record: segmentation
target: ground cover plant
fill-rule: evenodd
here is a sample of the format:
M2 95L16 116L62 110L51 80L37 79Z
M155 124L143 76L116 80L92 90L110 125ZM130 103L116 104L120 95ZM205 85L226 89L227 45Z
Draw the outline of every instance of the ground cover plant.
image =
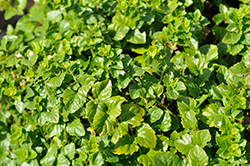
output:
M44 166L55 165L90 165L97 166L106 165L119 166L150 165L165 166L243 165L247 166L250 161L250 117L249 113L250 103L250 0L235 1L217 0L212 1L198 0L94 0L58 0L54 1L36 0L33 6L17 23L15 27L8 25L6 34L0 41L0 165ZM23 15L27 0L17 0L12 5L11 1L0 0L0 10L5 12L5 20L9 19L15 15Z

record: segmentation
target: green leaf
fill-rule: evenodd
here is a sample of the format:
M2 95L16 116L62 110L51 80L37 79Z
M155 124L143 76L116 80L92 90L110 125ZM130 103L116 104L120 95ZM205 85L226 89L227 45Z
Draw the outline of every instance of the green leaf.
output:
M178 4L176 2L170 1L167 6L168 7L163 6L165 7L160 7L160 9L157 9L161 12L167 14L167 15L172 13L178 6Z
M58 123L59 121L60 116L59 113L53 112L42 112L45 113L41 115L44 116L47 122L48 121L51 123Z
M123 39L125 37L129 30L129 27L123 24L119 23L117 23L109 25L108 29L113 31L115 32L115 36L113 38L114 40L119 41Z
M26 89L26 95L24 97L24 101L31 97L33 97L35 94L33 90L31 90L33 89L27 86Z
M49 21L58 22L62 19L62 12L58 10L51 10L53 11L49 11L47 14L47 18Z
M211 44L209 45L207 44L205 45L200 48L200 52L205 55L206 60L209 61L218 59L218 47L215 45L211 45Z
M182 160L178 155L168 152L159 152L161 153L157 153L154 157L155 163L155 165L160 166L183 166L184 164Z
M122 105L122 111L120 117L119 116L120 121L125 121L134 126L139 126L143 120L142 116L143 117L145 113L145 110L142 108L132 103L128 104L126 104Z
M213 103L208 105L207 105L205 109L202 112L203 115L207 118L207 122L205 123L209 124L210 127L216 127L220 128L223 124L222 123L223 118L225 113L224 112L220 107Z
M93 85L92 92L94 98L98 99L98 101L103 102L105 102L110 96L111 98L112 90L112 82L109 80L105 80L101 82L98 82Z
M186 90L186 87L184 83L180 81L178 82L177 83L177 84L175 88L177 91L182 91Z
M98 150L99 148L99 144L98 144L95 136L90 136L90 139L88 141L87 148L86 146L87 151L92 152L94 152Z
M52 166L57 157L58 150L56 146L57 145L52 145L48 150L45 156L41 159L40 164L43 166Z
M119 10L118 12L116 12L115 16L112 18L112 22L115 23L119 23L127 26L132 29L135 29L136 23L136 22L131 19L131 16L129 16L123 15Z
M23 10L25 9L27 2L27 0L17 0L18 4L17 6L18 10L22 11Z
M168 111L165 111L164 114L163 119L161 123L160 129L165 132L169 131L171 127L171 120L172 122L171 117Z
M67 157L71 160L74 158L75 154L75 145L73 142L68 144L62 149L63 154L67 156L69 156Z
M7 10L6 11L4 14L4 19L7 20L11 19L13 16L17 15L17 12L15 8L13 7L12 7Z
M58 124L52 123L50 123L45 126L44 127L47 132L49 138L53 137L53 136L61 134L61 133L65 127L65 125Z
M118 96L114 96L112 97L108 99L107 99L105 103L108 109L108 114L109 114L111 119L114 121L116 120L117 116L119 116L121 112L121 105L126 99L124 97Z
M8 58L8 62L6 67L11 67L19 63L18 62L18 61L16 57L14 56L9 56Z
M127 135L124 135L126 136L122 138L117 142L116 147L113 151L113 153L119 155L123 154L128 155L128 154L132 155L135 152L139 150L139 146L133 142L133 141L132 137L131 137Z
M156 140L157 140L155 133L155 131L147 124L143 124L143 125L137 132L137 137L135 137L135 142L139 144L141 146L148 148L155 148L156 144Z
M24 111L26 107L26 103L20 102L15 101L15 103L14 101L15 107L19 113L23 113L23 111Z
M190 57L186 57L185 59L187 60L185 61L188 68L191 73L196 76L199 75L199 70L197 66L194 62L192 58Z
M119 124L117 129L115 131L112 137L112 143L116 144L120 138L127 134L128 132L128 124L127 122L123 122Z
M227 31L226 31L224 27L222 27L215 25L212 30L214 35L215 35L217 39L221 41L225 35Z
M88 157L87 154L90 152L86 150L88 149L81 147L83 148L80 148L76 149L76 150L79 155L79 156L76 161L78 162L76 163L81 163L86 161Z
M140 86L133 84L129 86L129 89L130 95L132 99L136 99L142 97L146 97L146 89L142 87L138 87Z
M156 107L153 107L149 109L148 110L148 111L150 115L150 122L153 123L160 119L164 112L162 110L155 106Z
M248 33L246 34L244 34L244 41L243 39L242 44L246 45L250 45L250 34Z
M186 40L185 42L187 46L193 49L198 49L198 44L199 44L197 40L193 38L190 38L190 40Z
M86 89L90 89L93 85L96 80L93 76L86 74L85 74L81 76L76 80L84 87L86 87Z
M80 119L75 119L74 121L68 124L67 123L66 131L70 134L68 135L75 136L83 136L85 135L85 131L84 127L81 122Z
M73 113L80 109L86 101L86 98L87 94L85 89L83 88L85 87L81 87L78 91L76 94L76 92L72 90L66 89L63 94L63 101L68 111L71 111L69 112Z
M207 145L207 142L211 141L211 136L209 130L205 129L206 130L200 130L195 133L192 137L192 144L194 145L198 145L203 148L204 147Z
M245 67L243 62L237 62L239 63L235 63L233 66L229 67L231 68L229 69L232 74L244 74L245 72Z
M22 147L22 148L15 150L14 153L19 159L23 162L27 159L29 155L27 147Z
M132 79L130 76L125 76L119 75L117 80L119 85L122 89L124 89L128 86Z
M105 107L105 104L103 103L97 104L93 101L88 102L86 106L87 116L91 124L92 122L94 126L94 128L101 134L99 135L109 134L113 133L115 129L116 119L121 113L121 103L125 101L125 99L119 96L114 96L105 101L106 105ZM106 107L107 105L108 110L106 110Z
M114 132L115 128L116 121L116 117L120 114L121 111L120 110L112 112L106 112L105 106L102 106L98 105L100 109L97 109L94 117L93 122L94 127L98 133L102 136L106 134L110 134Z
M3 94L9 96L14 96L17 92L18 91L14 88L9 88L5 89Z
M152 0L151 2L152 6L160 6L161 4L161 0Z
M186 154L190 153L189 152L193 147L194 146L191 141L191 136L188 134L184 134L186 135L183 135L181 139L178 139L174 141L174 144L177 149L182 153L186 155Z
M66 74L64 73L62 73L62 75L61 73L59 77L54 77L51 79L50 80L48 86L53 87L51 86L56 87L60 87L64 79Z
M230 33L228 31L222 40L223 43L228 44L234 44L238 42L240 40L242 33L236 33L234 32Z
M192 110L188 111L183 113L185 114L181 115L181 122L184 128L187 129L196 129L197 127L197 120L195 116L195 112Z
M14 125L11 125L11 137L10 135L11 140L18 140L22 135L22 129L16 125L12 124Z
M220 13L218 14L217 14L213 17L213 21L217 24L215 25L219 25L224 19L224 15Z
M58 156L57 161L57 165L62 166L69 166L70 165L70 161L66 158L68 157L66 157L62 154L60 153Z
M37 61L38 57L39 56L30 50L27 52L27 57L22 59L21 62L23 64L29 67L34 66Z
M62 33L68 30L70 30L70 25L68 20L62 20L59 25L59 32Z
M244 47L245 46L241 44L238 44L231 46L231 50L230 53L233 55L237 55L239 52L240 54L240 52Z
M104 164L103 156L102 156L101 152L98 152L90 154L89 160L90 164L88 165L93 166L98 166L96 165L100 166Z
M152 162L149 156L144 154L143 154L141 155L137 158L137 159L139 163L143 164L143 166L148 166L152 165Z
M250 55L248 54L243 57L242 58L242 62L244 62L244 66L245 64L246 68L250 68Z
M103 159L104 158L106 162L113 163L118 163L119 159L119 157L118 156L111 153L109 149L107 149L105 154L103 155Z
M203 166L208 164L208 157L206 153L200 146L196 145L190 150L190 151L187 157L190 165L192 165Z
M134 32L133 36L129 39L127 41L134 44L142 44L146 43L146 33L145 32L141 33L137 28Z
M86 112L88 119L90 123L93 123L94 117L96 113L96 111L98 111L100 109L105 109L103 104L101 105L96 104L94 101L89 101L86 105Z

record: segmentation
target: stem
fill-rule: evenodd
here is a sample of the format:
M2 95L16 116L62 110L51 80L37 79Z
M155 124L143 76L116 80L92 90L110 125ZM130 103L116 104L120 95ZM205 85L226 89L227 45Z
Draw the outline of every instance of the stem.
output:
M166 66L161 73L160 77L160 81L161 83L165 72L167 68Z
M43 136L44 133L41 128L41 126L38 127L41 134L44 139L48 142L48 140L45 136L44 134Z
M174 114L165 106L163 104L157 100L156 100L158 105L160 105L158 106L162 108L160 109L167 110L168 111L170 115L172 115L175 119L179 121L179 118Z
M92 56L93 58L95 56L94 53L93 49L90 49Z
M91 100L94 101L96 100L94 99L89 95L86 96Z
M70 70L69 70L71 74L72 75L74 80L77 81L76 77L75 77L73 72Z
M10 97L8 97L0 101L0 110L1 110L3 106L7 101Z

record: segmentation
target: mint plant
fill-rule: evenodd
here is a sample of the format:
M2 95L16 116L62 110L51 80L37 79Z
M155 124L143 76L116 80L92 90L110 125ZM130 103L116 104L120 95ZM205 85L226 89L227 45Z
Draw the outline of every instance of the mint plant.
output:
M5 12L6 20L17 14L23 16L17 23L15 27L8 25L6 34L0 41L0 165L40 165L44 166L55 165L111 165L115 166L138 165L148 166L155 165L183 165L187 166L210 165L246 165L250 162L249 139L250 80L249 28L249 0L241 0L238 7L229 2L223 1L211 3L210 11L214 15L210 18L206 15L208 2L193 0L128 0L108 0L56 1L36 0L25 16L22 12L28 0L16 0L14 4L9 1L0 1L0 10Z

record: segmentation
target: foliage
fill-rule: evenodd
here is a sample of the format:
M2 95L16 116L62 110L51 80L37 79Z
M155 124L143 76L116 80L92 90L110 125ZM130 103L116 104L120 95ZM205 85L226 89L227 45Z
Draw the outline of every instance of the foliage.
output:
M59 0L55 1L35 0L35 4L29 10L17 23L15 28L8 24L7 33L0 42L0 165L40 165L44 166L55 165L112 165L116 166L137 165L149 166L154 165L195 165L247 165L250 161L249 127L250 91L250 28L250 0L241 0L235 8L225 1L211 3L216 14L209 18L205 0L120 0L116 1L110 0ZM0 0L0 10L5 10L5 20L17 14L21 14L28 0L16 0L13 7L10 1Z

